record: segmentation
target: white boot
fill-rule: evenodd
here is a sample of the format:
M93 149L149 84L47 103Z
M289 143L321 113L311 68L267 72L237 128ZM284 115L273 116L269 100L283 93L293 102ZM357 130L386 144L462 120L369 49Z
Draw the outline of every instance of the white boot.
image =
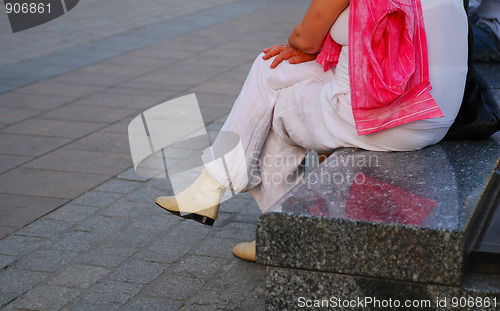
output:
M193 184L177 195L173 196L164 196L156 198L156 204L168 211L176 215L184 218L191 219L206 225L212 225L216 219L221 198L226 188L220 185L210 176L206 170L204 170L200 176Z
M244 260L248 261L252 261L255 262L256 260L256 240L249 242L241 242L236 245L233 249L233 254L237 257Z

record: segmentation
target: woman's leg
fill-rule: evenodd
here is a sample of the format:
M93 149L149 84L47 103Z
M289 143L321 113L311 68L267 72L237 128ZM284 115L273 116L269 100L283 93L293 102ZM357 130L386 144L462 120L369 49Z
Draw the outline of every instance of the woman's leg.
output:
M261 175L259 171L260 153L269 135L275 104L281 92L303 81L330 81L334 74L330 71L323 73L322 66L314 62L310 62L292 65L285 61L274 69L269 68L273 59L264 61L261 54L256 59L250 71L246 81L221 131L235 133L240 139L242 152L233 154L225 157L226 162L223 166L220 160L208 163L212 158L204 159L205 167L210 175L220 184L229 187L227 175L231 176L231 188L238 192L250 190L261 182ZM219 135L212 148L217 150L217 146L228 145L223 140L224 135ZM214 154L221 154L216 150L212 150Z

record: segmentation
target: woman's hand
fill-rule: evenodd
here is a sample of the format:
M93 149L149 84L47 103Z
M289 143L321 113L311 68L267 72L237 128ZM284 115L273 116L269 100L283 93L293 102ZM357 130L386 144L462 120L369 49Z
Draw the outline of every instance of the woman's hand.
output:
M297 49L284 44L278 44L280 45L275 45L267 48L263 50L264 55L262 59L267 60L275 56L276 56L272 63L270 67L273 69L277 67L283 60L287 60L291 64L297 64L310 61L315 60L318 54L308 54L301 51Z

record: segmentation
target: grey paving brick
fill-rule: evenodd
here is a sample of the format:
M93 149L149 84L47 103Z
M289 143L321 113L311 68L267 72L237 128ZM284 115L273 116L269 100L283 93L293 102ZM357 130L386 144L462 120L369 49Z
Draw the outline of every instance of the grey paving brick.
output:
M266 273L265 266L253 262L249 262L237 259L235 258L232 262L231 266L216 278L214 281L207 285L207 289L214 290L220 290L237 293L245 294L254 291L258 286L262 284L266 277Z
M54 272L60 268L65 265L78 255L76 252L60 251L42 249L34 252L27 257L21 259L16 265L15 267L30 270L42 271L49 272Z
M30 223L36 219L50 212L65 203L68 200L29 196L0 194L0 201L2 204L0 207L0 225L9 226L14 226L18 228L22 226Z
M16 91L5 93L0 95L0 106L4 107L15 108L21 108L37 110L42 111L52 109L62 105L69 102L70 98L62 96L56 96L52 95L48 96L40 95L28 94Z
M95 122L112 123L121 119L135 112L135 109L117 108L93 107L90 110L88 106L78 105L73 103L55 109L40 115L39 117L52 119L84 121Z
M17 258L18 257L5 255L0 255L0 270L2 270L9 266L15 262L16 262Z
M30 156L39 156L45 153L55 149L71 141L66 138L44 137L24 135L2 133L0 136L0 150L2 150L2 153L13 155Z
M155 242L146 249L142 250L135 255L134 254L134 258L153 262L168 263L173 263L177 261L181 258L188 253L191 247L189 245L185 245L173 243L163 242Z
M47 81L43 81L32 84L18 89L19 92L38 95L48 95L63 96L72 98L76 99L90 94L95 93L105 88L101 86L96 86L77 84L62 82L56 82L48 80Z
M71 203L68 203L54 211L46 216L47 219L55 219L64 221L74 223L78 222L95 213L100 209L96 207L87 206L75 205Z
M66 172L47 170L17 168L0 175L0 189L5 193L32 196L46 197L60 199L72 199L84 193L93 187L101 183L110 177L109 175L103 175L80 173Z
M37 284L42 281L50 275L48 273L38 272L23 270L12 268L8 268L0 271L0 292L7 294L21 294L25 292L33 287Z
M16 298L17 298L17 295L13 294L0 294L0 308L2 308L8 304Z
M132 224L134 227L152 230L157 230L162 231L166 230L171 226L176 224L180 221L178 217L172 214L166 213L160 213L162 214L147 215L139 219Z
M132 192L126 196L126 200L137 202L149 202L154 203L157 197L164 195L165 195L166 191L162 189L158 189L147 187L143 188L141 188L136 190Z
M8 226L0 225L0 239L2 239L6 237L10 234L14 232L18 229L18 227Z
M109 277L114 280L130 282L139 283L149 283L156 279L169 265L164 264L142 261L135 261L127 261L112 274Z
M20 121L27 119L36 115L40 113L41 112L36 110L20 109L8 108L0 107L0 122L6 124L13 124Z
M73 224L63 221L47 219L40 219L24 227L16 232L17 235L22 235L42 237L49 238L56 236L64 232L70 228Z
M93 132L98 130L106 125L106 123L75 121L49 119L35 118L31 118L28 120L23 121L2 129L2 132L28 135L32 135L56 137L69 138L79 138Z
M213 236L223 238L231 239L237 238L243 241L250 241L255 240L256 230L256 224L254 223L237 222L233 222L225 226L223 230L213 231Z
M38 286L27 293L12 303L15 308L34 310L58 310L74 298L82 293L76 289L46 285Z
M143 286L141 285L127 283L115 282L105 282L107 283L98 284L93 287L87 296L85 296L81 301L85 303L90 303L104 305L109 305L117 307L121 306L124 304L141 290Z
M128 311L161 311L180 310L184 303L183 301L167 300L160 299L156 298L144 297L145 298L140 298L135 301L129 305L123 310Z
M48 246L52 249L60 250L79 251L83 251L87 250L98 243L102 238L100 235L91 233L83 232L70 232L64 234Z
M135 219L141 215L148 213L149 210L153 208L152 204L137 202L133 202L122 200L118 200L109 207L104 209L99 214L104 215L116 217L120 217L132 219ZM150 229L149 227L145 229Z
M224 239L213 238L209 239L206 239L196 251L196 254L214 257L231 258L234 256L232 252L233 247L238 243L233 239Z
M82 223L74 228L75 230L87 232L96 233L102 235L107 235L118 231L122 227L126 225L129 221L129 220L121 218L106 216L101 216L97 215L95 216L91 216Z
M97 191L110 192L125 194L130 192L134 190L139 187L144 185L144 183L140 182L132 181L117 179L111 179L103 184L96 188Z
M90 191L77 198L72 201L73 204L80 205L99 207L105 207L110 205L122 196L119 194L111 193L107 193L95 191Z
M184 221L167 235L162 239L165 241L170 241L175 243L188 244L197 244L215 229L190 220L188 221Z
M218 290L209 291L207 290L202 290L199 294L194 297L192 301L194 305L204 306L215 307L219 310L224 309L235 309L239 307L243 303L245 299L245 295L234 295L229 292ZM199 309L204 309L203 307Z
M102 310L109 311L113 311L118 310L121 308L108 305L105 306L103 305L87 304L79 302L77 302L69 304L62 309L60 310L65 311L104 311Z
M187 277L193 277L205 279L209 279L220 272L219 270L223 269L229 262L225 259L221 258L217 258L205 256L191 256L185 259L175 267L172 272L174 274Z
M179 276L173 276L167 275L162 281L157 284L150 290L146 293L155 297L166 298L176 300L176 299L183 300L188 299L194 296L199 289L203 287L206 283L206 281L198 278L185 277Z
M107 274L109 273L109 270L105 268L92 266L80 265L70 265L61 270L58 274L49 280L49 284L68 287L87 288L97 282Z
M129 141L127 133L113 133L98 131L75 142L69 145L68 148L76 150L84 150L104 152L119 153L126 153L128 156L130 153Z
M48 241L45 239L36 237L22 236L12 234L4 239L0 241L0 254L9 255L25 255L30 253L36 249L42 246L47 245Z
M59 76L50 80L53 82L62 83L81 84L95 86L109 86L114 85L129 78L122 75L117 75L109 73L108 74L100 73L87 72L80 70L76 70Z
M135 171L133 167L121 173L116 176L118 179L134 181L140 181L140 182L149 180L149 178L143 177L138 175Z
M95 265L110 267L117 266L126 260L135 253L138 249L121 246L104 245L89 251L76 258L75 261L82 264Z
M138 248L142 247L150 243L159 233L158 231L148 230L139 228L131 227L127 227L118 234L111 237L106 243L117 246L133 247Z
M125 154L84 150L75 150L71 149L73 144L69 144L63 148L56 150L34 160L22 166L24 168L29 168L49 170L80 173L87 174L105 175L109 177L114 175L120 172L131 164L130 154Z

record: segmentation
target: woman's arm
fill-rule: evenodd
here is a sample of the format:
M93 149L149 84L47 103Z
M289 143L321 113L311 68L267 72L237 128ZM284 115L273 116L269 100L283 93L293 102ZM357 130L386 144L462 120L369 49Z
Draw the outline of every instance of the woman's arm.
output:
M289 45L307 54L312 54L319 51L328 32L342 11L346 8L349 3L349 0L313 0L303 19L295 28L292 32L289 38Z
M271 65L271 69L277 67L283 60L287 60L292 64L296 64L313 60L316 58L317 54L321 47L325 38L331 27L340 14L349 4L349 0L313 0L304 18L294 29L289 38L289 45L280 44L272 46L263 50L264 54L263 59L267 60L277 55Z

